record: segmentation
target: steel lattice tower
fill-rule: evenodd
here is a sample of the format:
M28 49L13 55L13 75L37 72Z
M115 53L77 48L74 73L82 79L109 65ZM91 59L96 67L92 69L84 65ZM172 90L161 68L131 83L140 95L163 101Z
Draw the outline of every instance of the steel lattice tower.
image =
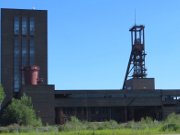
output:
M129 30L131 33L131 40L132 48L128 64L127 68L123 85L123 89L126 89L126 81L132 78L145 78L146 76L145 59L145 45L144 28L146 28L142 25L135 25Z

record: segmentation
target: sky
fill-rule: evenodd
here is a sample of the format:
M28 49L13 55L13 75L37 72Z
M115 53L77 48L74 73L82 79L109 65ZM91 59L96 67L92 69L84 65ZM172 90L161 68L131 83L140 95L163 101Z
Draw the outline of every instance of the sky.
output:
M180 89L180 7L180 0L0 0L0 8L41 9L48 10L48 76L49 84L55 84L56 90L77 89L121 89L123 84L125 74L131 50L131 41L129 29L135 24L135 10L136 12L136 24L140 24L145 25L145 46L147 55L146 58L147 77L151 78L155 78L155 85L156 89Z

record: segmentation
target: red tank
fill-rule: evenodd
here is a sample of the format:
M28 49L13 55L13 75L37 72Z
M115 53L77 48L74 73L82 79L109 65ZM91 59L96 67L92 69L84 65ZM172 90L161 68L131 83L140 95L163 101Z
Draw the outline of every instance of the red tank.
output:
M34 65L32 66L27 66L23 68L24 74L25 85L37 85L39 81L39 70L40 70L39 66Z

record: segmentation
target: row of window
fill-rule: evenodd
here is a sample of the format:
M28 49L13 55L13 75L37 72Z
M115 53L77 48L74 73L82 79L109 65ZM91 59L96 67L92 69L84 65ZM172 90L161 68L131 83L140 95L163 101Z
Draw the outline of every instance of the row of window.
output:
M20 88L20 85L24 83L24 78L21 71L21 68L28 65L34 65L35 49L34 48L34 37L31 37L34 35L35 29L35 21L34 17L29 17L25 16L19 17L21 16L15 16L14 19L14 56L14 88L15 92L18 92ZM21 34L25 36L26 37L22 37L22 41L20 42L18 37L15 35L18 35ZM29 35L31 36L29 41L28 43L28 38L27 40L26 36Z
M21 42L20 42L18 37L16 35L14 38L14 88L15 92L18 92L20 87L20 84L24 84L24 78L21 71L21 68L28 65L34 65L35 50L34 41L34 37L31 37L29 41L29 43L26 37L23 37Z
M28 35L28 34L32 36L34 35L35 27L35 21L34 17L28 17L24 16L20 18L19 16L15 16L14 19L14 33L15 35L19 35L20 33L20 28L21 30L21 34L24 35Z
M15 92L18 92L20 87L20 61L19 56L20 58L20 52L18 38L15 38L14 41L14 88Z

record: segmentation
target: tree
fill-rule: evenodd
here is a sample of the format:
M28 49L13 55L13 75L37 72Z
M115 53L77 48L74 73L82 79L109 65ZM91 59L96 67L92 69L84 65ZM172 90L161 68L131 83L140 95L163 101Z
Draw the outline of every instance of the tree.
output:
M4 89L3 88L1 84L0 85L0 105L1 105L5 97Z
M40 119L38 118L37 117L32 105L31 98L25 95L24 95L19 99L17 99L13 98L11 103L6 109L4 113L3 119L8 123L5 124L11 124L16 123L20 125L25 125L25 126L29 125L34 126L38 126L42 125L42 123Z

